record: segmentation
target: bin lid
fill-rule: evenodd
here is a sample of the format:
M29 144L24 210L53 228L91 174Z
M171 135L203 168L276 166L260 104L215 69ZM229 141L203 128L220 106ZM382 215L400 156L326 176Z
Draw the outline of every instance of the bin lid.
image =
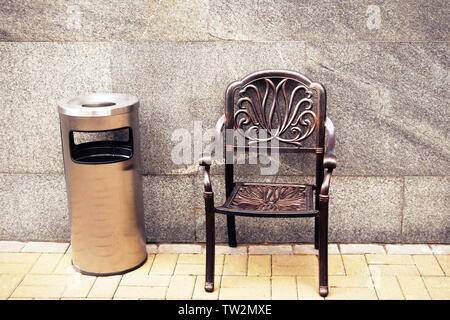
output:
M119 114L128 113L138 108L138 103L139 101L137 97L129 94L113 93L92 93L94 94L89 94L61 100L58 104L58 109L59 113L71 116L88 117L97 117L110 116Z

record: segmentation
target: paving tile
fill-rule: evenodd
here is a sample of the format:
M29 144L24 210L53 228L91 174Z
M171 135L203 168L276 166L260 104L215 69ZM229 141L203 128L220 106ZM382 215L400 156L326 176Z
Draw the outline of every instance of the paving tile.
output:
M407 300L429 300L430 297L426 288L423 280L421 277L413 276L397 276L398 281L404 295Z
M297 275L308 276L314 276L318 275L318 260L316 256L312 255L273 255L272 258L272 275L277 276Z
M403 300L404 298L403 294L396 277L394 276L373 276L372 278L378 298L382 300Z
M7 252L3 253L4 252L0 253L0 262L1 264L6 263L27 264L32 264L39 258L40 254L38 253L13 253Z
M328 247L328 254L340 254L340 251L337 244L329 244Z
M381 254L385 254L386 252L383 246L382 245L374 244L341 244L339 245L341 254L363 254L370 253Z
M201 253L202 250L201 245L193 244L160 244L158 247L158 252L161 253Z
M447 276L450 276L450 255L437 255L435 256L443 270Z
M195 284L196 278L195 276L185 275L174 275L171 279L167 292L166 299L191 299L193 292Z
M433 254L450 254L450 245L431 245L432 250Z
M450 300L450 289L444 288L430 288L432 289L428 289L430 295L433 300Z
M243 276L225 276L225 274L222 278L220 291L219 294L219 299L221 300L225 299L236 300L265 300L270 299L271 295L271 284L270 277L265 277L261 276L257 277Z
M330 288L329 295L325 298L328 300L377 300L377 296L375 290L372 288Z
M215 253L216 255L220 254L237 255L246 255L248 249L246 245L239 245L236 247L229 247L228 245L224 244L216 244L215 249ZM205 253L205 247L202 248L202 253Z
M436 259L433 255L414 255L413 258L417 267L419 271L422 276L444 276L444 273Z
M271 256L269 255L249 255L248 258L248 273L246 273L250 276L270 276L271 274Z
M391 265L393 264L398 265L409 264L413 264L415 263L411 255L400 255L378 254L368 254L367 253L366 258L369 264L376 264Z
M25 246L25 242L13 241L0 241L0 252L20 252L23 247Z
M55 285L37 286L33 286L19 285L14 291L11 296L13 298L41 298L45 299L50 298L60 298L63 293L65 286Z
M247 261L248 257L243 255L226 255L224 261L223 275L246 275L247 273Z
M221 288L219 294L219 300L268 300L271 298L270 294L270 290L266 291L258 291L256 292L249 289L247 290L237 290L234 288Z
M26 252L47 253L65 253L68 247L69 247L69 243L49 242L28 242L23 248L21 252Z
M0 262L0 274L24 274L28 272L29 272L32 267L32 264L9 263L6 263Z
M394 244L388 244L385 246L388 254L432 254L432 252L428 245L414 244L398 244L392 245Z
M178 258L177 264L198 264L205 263L206 256L204 255L206 254L180 254ZM216 262L217 260L218 255L215 255ZM223 255L221 255L222 257L223 259Z
M64 254L62 258L60 260L54 271L55 274L75 274L79 273L73 268L72 262L72 258L71 254Z
M146 250L147 254L154 254L158 253L158 245L154 244L147 244L146 246Z
M205 254L180 254L178 259L177 264L205 264L206 262L206 258ZM222 254L215 254L215 264L223 264L224 260L224 255Z
M140 267L139 268L127 273L127 275L131 274L135 274L148 275L153 264L155 256L155 254L147 254L147 259L145 263Z
M269 246L257 245L255 251L244 245L241 254L215 254L215 289L213 293L204 292L205 255L198 253L185 253L177 254L167 253L149 254L147 262L140 268L122 276L104 277L93 277L82 275L72 268L71 253L10 252L0 252L0 299L188 299L205 300L228 299L232 300L303 299L323 299L318 293L318 258L312 244L303 245L299 244L291 246L293 254L282 254L266 255L262 252ZM445 276L445 271L449 272L450 262L450 255L444 253L446 248L431 246L434 254L424 254L424 250L420 251L421 245L415 245L405 251L412 252L421 252L420 254L398 253L389 254L378 253L379 245L370 246L361 248L356 245L340 245L341 254L329 254L329 280L330 292L327 299L365 299L450 300L450 278Z
M174 272L175 275L205 275L206 270L205 269L205 265L199 264L177 264L177 265ZM221 274L221 267L219 264L219 268L215 267L214 272L217 276L217 274Z
M292 245L249 245L248 248L248 254L261 254L265 255L276 254L284 254L284 255L293 253L293 250Z
M372 277L381 276L392 276L401 275L418 276L420 275L417 269L414 265L369 265L369 269L372 275Z
M439 277L427 276L422 277L422 278L425 284L428 288L445 288L450 289L450 277Z
M164 299L167 291L167 287L158 287L136 286L124 286L120 285L117 289L114 295L114 299L131 299L135 300L140 299Z
M206 271L205 263L206 265L205 255L199 254L180 254L173 274L182 275L204 275ZM215 255L215 266L214 271L215 275L221 275L223 271L223 267L224 257L223 255Z
M62 258L64 254L52 253L42 253L38 259L35 263L30 271L30 273L37 273L39 274L52 273L55 269L59 262Z
M318 250L314 249L314 245L312 244L295 244L293 248L294 255L295 254L313 254L318 255ZM337 244L329 244L328 247L328 254L340 254L340 252Z
M317 276L298 276L297 279L298 300L323 300L324 298L320 296L318 291L319 289L319 281Z
M129 286L162 286L167 287L169 286L171 275L157 275L137 274L133 274L129 273L123 275L120 285Z
M151 268L149 274L172 275L175 268L177 262L178 256L178 254L157 254L155 257Z
M303 254L316 255L318 254L318 250L314 248L314 245L312 244L294 244L293 249L293 253L296 254Z
M345 267L345 271L346 275L370 275L369 270L367 265L366 260L364 255L358 255L354 254L356 255L342 255L343 262Z
M256 291L270 289L271 282L270 281L270 277L256 276L235 276L223 275L221 282L221 288L246 288L250 289L252 288Z
M18 285L19 285L23 278L23 275L17 274L0 274L0 298L8 298Z
M176 268L175 269L174 274L179 275L205 275L206 270L205 265L206 264L177 264ZM221 275L223 272L223 264L216 264L214 268L214 274L217 275Z
M0 253L0 273L9 274L24 274L29 272L40 255L36 253Z
M88 296L88 294L97 278L95 277L78 274L76 275L70 275L68 278L65 289L61 297L68 298L84 298Z
M221 277L217 275L214 279L214 291L212 292L207 292L204 290L205 282L205 276L197 276L197 278L195 284L194 291L192 297L193 300L217 300L219 296Z
M346 275L345 271L342 258L341 259L341 255L335 254L332 254L328 255L328 271L329 275Z
M102 277L98 277L95 281L90 291L89 290L88 298L112 298L114 295L117 289L122 277L118 275L119 276Z
M273 300L297 300L297 281L295 276L273 276L272 279L272 294L271 296Z
M21 284L21 285L32 286L44 286L48 285L59 286L66 286L70 279L69 275L42 274L27 274L24 278Z
M373 285L372 278L368 275L354 275L340 276L330 275L329 278L329 286L332 287L356 288L369 288L373 287Z

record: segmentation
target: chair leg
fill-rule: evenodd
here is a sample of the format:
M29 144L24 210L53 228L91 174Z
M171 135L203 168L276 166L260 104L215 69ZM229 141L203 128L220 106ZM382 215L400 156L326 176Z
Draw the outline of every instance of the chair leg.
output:
M213 194L211 193L207 196L205 193L206 223L206 264L205 287L205 291L210 292L214 291L214 285L215 251L215 220L213 200Z
M228 238L228 242L230 247L236 247L237 245L236 239L235 220L235 216L231 215L227 215L227 224Z
M328 294L328 196L320 197L319 224L319 293L322 297L326 297Z
M319 249L319 218L317 217L315 217L314 230L314 249Z

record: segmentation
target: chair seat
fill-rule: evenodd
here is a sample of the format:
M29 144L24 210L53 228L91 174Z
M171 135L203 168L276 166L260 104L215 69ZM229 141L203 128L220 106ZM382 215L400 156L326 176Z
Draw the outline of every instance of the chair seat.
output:
M225 214L245 216L264 217L306 217L317 216L318 211L314 210L313 199L313 192L314 186L306 184L257 183L251 183L237 182L234 187L230 195L227 199L224 205L216 208L216 212Z

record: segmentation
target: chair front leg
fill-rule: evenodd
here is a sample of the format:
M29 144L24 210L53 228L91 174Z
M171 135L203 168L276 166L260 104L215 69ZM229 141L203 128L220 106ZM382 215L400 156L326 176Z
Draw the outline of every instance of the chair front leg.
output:
M214 196L213 192L204 192L206 221L206 268L205 287L205 291L210 292L214 291L214 281L215 247L215 223Z
M319 215L319 293L322 297L326 297L328 294L328 204L329 200L328 195L319 195L320 202Z

